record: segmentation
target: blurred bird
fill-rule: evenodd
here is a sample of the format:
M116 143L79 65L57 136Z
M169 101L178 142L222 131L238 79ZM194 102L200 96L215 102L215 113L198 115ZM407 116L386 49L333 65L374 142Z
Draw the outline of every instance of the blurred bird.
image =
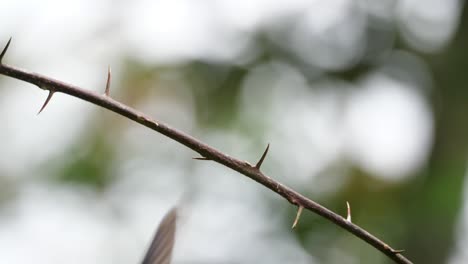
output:
M165 215L160 224L157 230L153 240L141 264L170 264L171 260L174 243L175 239L176 223L177 213L176 208L173 208Z

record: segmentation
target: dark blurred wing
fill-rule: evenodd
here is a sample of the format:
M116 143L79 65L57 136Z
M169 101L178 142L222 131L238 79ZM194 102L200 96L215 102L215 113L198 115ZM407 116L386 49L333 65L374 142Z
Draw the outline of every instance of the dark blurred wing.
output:
M176 208L172 208L166 215L161 222L156 233L154 238L142 263L143 264L170 264L173 248L175 238L176 224L176 219L177 215Z

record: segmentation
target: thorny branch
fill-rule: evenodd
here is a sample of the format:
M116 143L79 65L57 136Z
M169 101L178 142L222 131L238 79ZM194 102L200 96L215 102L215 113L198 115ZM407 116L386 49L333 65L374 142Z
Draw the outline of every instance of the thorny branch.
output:
M211 160L228 167L250 178L283 197L292 204L297 206L301 210L305 208L325 218L358 237L382 252L397 263L413 263L402 255L402 250L398 250L394 249L365 230L343 217L335 213L323 206L309 199L297 192L262 173L260 167L268 151L268 146L256 166L249 163L229 156L189 135L158 121L151 118L143 113L113 99L109 96L110 76L110 69L108 76L107 86L104 94L100 94L36 73L31 72L3 64L2 60L11 42L11 37L7 44L0 55L0 74L12 77L35 85L42 89L49 91L49 95L41 111L43 110L55 92L61 92L81 99L114 112L143 125L164 135L182 144L200 154L201 158L195 159Z

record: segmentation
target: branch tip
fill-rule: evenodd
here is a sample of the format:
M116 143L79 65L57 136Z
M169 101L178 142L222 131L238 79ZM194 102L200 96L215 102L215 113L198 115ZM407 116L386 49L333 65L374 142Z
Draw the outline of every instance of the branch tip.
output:
M8 49L12 39L12 38L11 36L3 50L2 51L0 55L0 64L2 64L2 60Z
M346 201L347 209L347 214L346 221L350 222L350 223L352 222L351 217L351 209L350 205L348 201Z
M106 96L109 96L110 92L111 75L111 68L109 64L108 69L107 80L106 84L105 93Z
M265 150L260 159L255 166L255 168L259 170L269 150L270 144L268 144Z
M54 91L50 90L49 89L49 94L41 108L37 114L38 115L43 111L51 99L54 93Z
M297 225L303 210L303 206L299 206L295 219L292 226L292 229L294 229Z

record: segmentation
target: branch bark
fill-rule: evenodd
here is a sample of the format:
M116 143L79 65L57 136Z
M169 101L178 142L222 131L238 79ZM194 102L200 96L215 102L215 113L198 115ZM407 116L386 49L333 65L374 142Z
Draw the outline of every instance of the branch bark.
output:
M256 165L231 157L185 133L171 127L148 116L143 113L113 99L108 94L108 87L104 95L36 73L31 72L1 63L9 46L11 38L0 55L0 74L33 84L44 90L48 90L51 94L59 92L73 96L96 105L107 109L143 125L164 135L182 144L200 154L203 159L212 160L236 171L250 178L283 197L292 204L309 210L321 216L346 230L357 237L363 240L386 255L397 263L403 263L407 264L412 262L402 255L402 250L396 250L362 228L343 217L339 215L264 174L259 168L267 152L268 147Z

